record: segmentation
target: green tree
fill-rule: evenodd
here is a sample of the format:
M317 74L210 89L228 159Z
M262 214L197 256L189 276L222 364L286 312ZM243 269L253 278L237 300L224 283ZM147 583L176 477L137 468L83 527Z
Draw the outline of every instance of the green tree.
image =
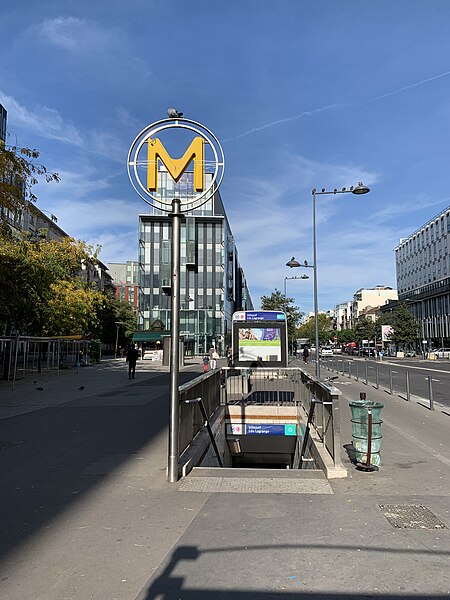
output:
M261 310L267 310L282 311L286 314L288 335L289 342L292 343L297 337L297 327L303 314L294 304L295 300L292 298L285 297L279 290L276 289L270 296L261 296Z
M318 313L318 320L319 340L320 344L329 343L334 336L333 321L323 313ZM297 332L298 338L310 338L311 343L315 343L315 321L313 317L298 328Z
M338 342L341 344L346 344L355 341L355 332L353 329L347 328L336 332L336 336L338 337Z
M17 146L7 146L0 140L0 206L5 208L15 214L19 214L23 209L30 206L30 203L36 202L36 197L33 192L33 187L38 181L41 176L48 182L59 182L59 175L56 173L49 173L45 166L36 162L40 155L37 150L25 147L21 148ZM5 220L7 215L0 212L0 219Z
M381 325L389 325L394 329L389 341L395 343L397 351L401 347L403 347L415 344L419 336L419 324L408 309L405 303L401 303L390 312L382 314L376 322L376 329L377 339L381 339Z
M99 325L98 314L106 300L105 295L100 292L85 285L74 285L74 281L60 280L51 284L46 304L45 303L43 333L50 336L80 335L95 331Z
M358 321L355 326L354 332L355 336L355 340L360 343L364 340L372 340L374 336L374 322L370 319L365 318Z
M86 328L89 321L95 322L96 307L101 304L98 291L91 289L80 276L83 263L96 262L96 254L90 246L68 237L60 240L49 240L45 239L33 240L28 235L16 236L0 234L0 317L1 331L7 334L14 330L26 335L45 335L61 333L63 326L66 333L73 333ZM57 323L57 319L52 317L53 313L61 320L61 327ZM65 309L67 313L67 318L63 318L62 314Z
M137 328L137 316L128 302L111 295L105 295L105 300L98 314L99 323L98 336L104 344L115 347L116 337L118 334L118 342L119 346L124 346L131 341L133 334Z

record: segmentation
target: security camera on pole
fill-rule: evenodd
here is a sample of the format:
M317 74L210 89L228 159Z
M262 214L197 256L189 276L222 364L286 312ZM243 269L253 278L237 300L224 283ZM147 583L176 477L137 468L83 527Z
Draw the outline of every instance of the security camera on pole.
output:
M167 112L169 118L149 124L137 135L129 150L127 165L130 182L139 196L147 203L157 209L168 212L172 218L172 252L171 295L172 299L171 322L170 392L169 450L168 461L168 480L175 483L178 479L178 469L179 447L178 439L179 427L179 347L180 325L180 266L181 220L184 213L196 209L211 199L221 183L224 172L224 155L219 141L209 129L197 122L183 118L183 113L174 108L169 108ZM162 193L161 178L167 175L173 179L173 198L168 198ZM166 149L167 144L179 151L181 158L172 158ZM193 162L193 178L185 175L187 167ZM163 172L159 167L163 164L165 168Z

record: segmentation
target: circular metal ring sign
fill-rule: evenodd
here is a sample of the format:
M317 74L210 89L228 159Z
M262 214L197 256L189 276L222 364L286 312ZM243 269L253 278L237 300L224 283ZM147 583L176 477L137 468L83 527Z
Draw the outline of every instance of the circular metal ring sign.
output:
M216 136L204 126L194 121L183 119L165 119L148 125L136 137L131 146L128 154L127 169L132 186L142 199L155 208L168 212L172 211L172 202L174 198L180 199L180 211L185 212L200 207L209 200L220 185L224 172L224 156L222 148ZM181 157L175 159L173 155Z

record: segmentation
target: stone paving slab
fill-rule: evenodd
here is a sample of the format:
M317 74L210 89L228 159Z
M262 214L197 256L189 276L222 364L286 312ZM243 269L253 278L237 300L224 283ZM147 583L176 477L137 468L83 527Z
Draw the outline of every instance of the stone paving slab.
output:
M209 477L202 477L188 476L182 482L179 488L180 492L193 492L214 493L265 494L269 493L280 494L333 494L333 490L327 480L317 479L267 478L255 478Z

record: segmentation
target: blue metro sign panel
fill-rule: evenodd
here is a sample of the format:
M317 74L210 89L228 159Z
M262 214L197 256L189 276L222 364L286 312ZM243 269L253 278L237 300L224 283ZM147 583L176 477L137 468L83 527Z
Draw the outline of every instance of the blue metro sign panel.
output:
M227 433L234 435L271 435L294 436L297 434L297 427L295 423L287 424L252 424L232 423L227 426Z

